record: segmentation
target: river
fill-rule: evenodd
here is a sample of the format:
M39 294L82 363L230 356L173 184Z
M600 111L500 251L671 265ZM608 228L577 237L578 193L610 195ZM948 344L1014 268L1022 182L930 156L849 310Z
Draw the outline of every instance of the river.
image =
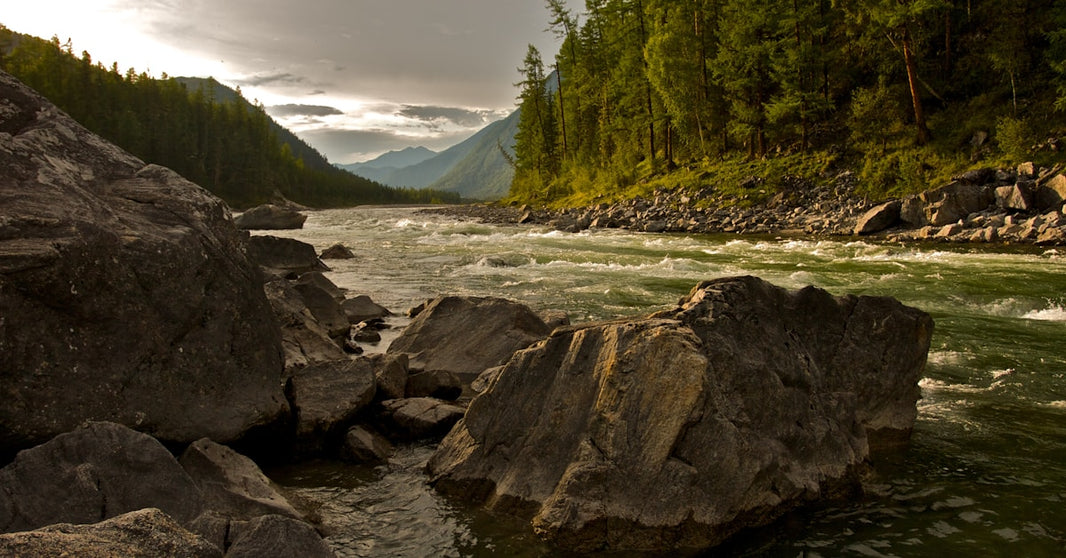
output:
M794 556L1066 556L1066 250L1028 247L881 244L867 241L636 233L598 229L574 234L539 228L478 224L407 208L367 207L311 212L303 230L271 233L298 238L321 250L340 241L358 254L355 260L331 260L329 278L353 295L364 294L398 314L438 294L498 296L526 303L535 310L565 310L573 322L640 315L671 306L700 280L751 273L789 289L814 284L836 294L888 295L930 313L936 322L913 438L907 449L874 460L864 499L801 512L728 548L729 555ZM387 466L372 468L320 462L271 471L271 476L320 508L330 543L339 556L549 556L553 551L536 540L523 523L444 500L427 487L420 469L433 448L416 445L402 448Z

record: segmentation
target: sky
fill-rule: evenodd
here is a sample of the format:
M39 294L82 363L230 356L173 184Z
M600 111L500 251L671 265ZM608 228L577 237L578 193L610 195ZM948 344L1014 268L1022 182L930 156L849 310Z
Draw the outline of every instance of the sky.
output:
M549 17L543 0L29 0L7 2L0 12L0 23L13 31L49 39L70 40L77 56L86 50L95 61L153 75L212 77L231 87L240 87L244 97L261 102L269 114L337 164L365 161L387 151L422 145L439 152L514 110L520 66L530 43L538 48L547 65L558 50L559 41L547 30ZM584 0L567 0L574 14L580 14Z

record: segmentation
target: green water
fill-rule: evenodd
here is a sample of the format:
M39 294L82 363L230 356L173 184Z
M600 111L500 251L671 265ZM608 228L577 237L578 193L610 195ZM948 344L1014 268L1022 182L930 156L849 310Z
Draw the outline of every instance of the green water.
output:
M1066 556L1066 258L1055 249L923 245L887 245L855 241L646 234L601 230L570 234L535 228L481 225L394 207L312 212L303 230L284 233L323 248L341 241L359 256L354 260L331 262L330 278L353 294L366 294L398 314L436 294L500 296L523 302L537 310L564 309L574 322L643 314L670 306L700 280L750 273L791 289L812 284L836 293L888 295L931 313L936 323L914 435L907 449L875 460L863 501L801 513L728 549L730 554L782 556ZM418 469L432 448L408 447L389 465L375 470L326 464L282 473L284 480L330 510L327 522L334 531L329 540L341 556L506 555L550 555L520 524L443 501L427 488Z

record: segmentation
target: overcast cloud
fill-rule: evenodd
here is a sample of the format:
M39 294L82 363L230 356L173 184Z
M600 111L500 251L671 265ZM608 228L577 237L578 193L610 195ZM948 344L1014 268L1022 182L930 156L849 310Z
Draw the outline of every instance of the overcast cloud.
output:
M514 110L519 67L530 42L540 48L546 61L557 51L557 41L546 30L548 17L543 0L34 0L3 8L0 22L13 30L45 37L71 38L76 52L88 50L96 60L160 74L211 76L231 86L240 86L246 97L263 102L273 116L336 162L345 163L369 158L385 151L419 144L441 150ZM567 0L576 13L584 6L583 0Z

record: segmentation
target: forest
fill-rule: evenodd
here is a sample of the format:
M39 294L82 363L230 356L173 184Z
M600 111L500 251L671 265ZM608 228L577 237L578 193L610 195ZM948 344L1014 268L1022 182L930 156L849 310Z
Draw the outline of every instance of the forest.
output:
M218 92L224 89L212 80L200 80L204 85L189 88L180 80L164 75L158 79L131 69L121 73L116 63L109 68L91 58L87 51L76 57L70 42L62 45L56 36L49 41L15 33L0 25L0 68L32 87L87 128L147 162L167 166L239 209L270 201L279 194L292 201L314 207L332 207L374 203L458 203L459 194L385 186L334 167L321 154L289 133L285 142L279 136L280 129L257 103L249 102L239 94L224 99Z
M877 199L920 191L969 168L1010 165L1029 160L1050 164L1066 160L1061 142L1066 130L1066 3L1055 0L588 0L582 13L572 13L563 0L546 0L551 29L561 40L560 50L546 58L531 45L519 70L521 120L516 138L516 173L510 194L511 201L574 206L608 201L654 187L676 187L717 181L723 188L754 175L773 185L797 176L816 182L846 170L859 175L863 195Z

